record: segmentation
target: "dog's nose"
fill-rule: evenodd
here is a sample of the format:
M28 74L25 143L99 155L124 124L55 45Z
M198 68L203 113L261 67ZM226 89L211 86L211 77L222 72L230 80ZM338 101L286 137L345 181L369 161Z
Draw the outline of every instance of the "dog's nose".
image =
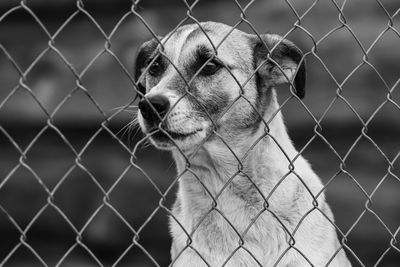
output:
M170 105L169 101L168 100L165 96L161 95L154 95L156 96L146 97L139 101L138 106L139 110L140 110L142 115L145 120L153 122L156 122L163 118L164 115L168 112ZM157 111L158 115L154 112Z

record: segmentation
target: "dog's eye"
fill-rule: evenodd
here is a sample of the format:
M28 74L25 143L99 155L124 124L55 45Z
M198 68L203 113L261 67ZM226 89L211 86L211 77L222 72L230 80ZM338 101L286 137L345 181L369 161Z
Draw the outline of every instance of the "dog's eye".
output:
M155 63L154 61L148 70L149 74L153 76L159 75L162 71L162 65L157 61L155 61Z
M201 74L206 75L211 75L217 72L221 67L221 66L218 62L214 61L210 61L202 68L201 73Z

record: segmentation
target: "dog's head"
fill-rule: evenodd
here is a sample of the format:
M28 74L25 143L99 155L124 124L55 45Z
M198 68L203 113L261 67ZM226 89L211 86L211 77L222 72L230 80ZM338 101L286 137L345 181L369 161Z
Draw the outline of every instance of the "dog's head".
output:
M150 135L151 142L159 148L169 149L177 146L184 151L220 138L228 138L243 137L259 128L263 116L271 100L270 92L276 84L291 83L294 87L294 91L300 99L304 96L305 76L305 66L302 52L293 44L277 35L268 34L259 36L248 34L220 23L206 22L199 26L195 24L183 26L163 38L155 38L145 43L140 47L135 64L135 79L138 80L141 99L139 103L138 120L143 132Z

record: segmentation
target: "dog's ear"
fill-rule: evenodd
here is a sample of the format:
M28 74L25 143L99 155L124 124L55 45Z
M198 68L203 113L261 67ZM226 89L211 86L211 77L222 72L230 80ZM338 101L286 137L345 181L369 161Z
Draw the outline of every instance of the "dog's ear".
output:
M150 40L144 43L139 47L134 65L134 80L137 82L146 68L150 62L150 60L153 55L159 44L159 40L161 40L161 37L157 37ZM146 84L145 77L144 77L139 81L138 85L138 89L141 94L137 94L140 98L142 95L146 94Z
M262 39L261 41L259 37L256 37L256 41L254 47L254 62L255 68L258 68L258 73L265 83L273 85L292 82L297 96L302 99L305 95L306 69L302 51L291 42L278 35L270 34L261 35Z

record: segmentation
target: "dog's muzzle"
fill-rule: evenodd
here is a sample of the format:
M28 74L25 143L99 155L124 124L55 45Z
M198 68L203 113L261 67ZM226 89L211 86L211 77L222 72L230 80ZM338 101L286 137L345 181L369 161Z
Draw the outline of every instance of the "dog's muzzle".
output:
M156 127L167 113L168 112L170 107L170 103L168 99L164 96L160 95L154 95L156 96L147 97L143 98L138 104L138 107L141 113L141 114L146 122L148 124L152 127Z
M187 116L180 116L175 113L172 116L168 115L171 108L171 104L169 100L166 96L159 94L145 97L139 101L138 106L141 117L143 118L141 127L144 133L149 135L154 144L161 148L171 147L176 142L180 142L186 140L191 137L195 137L204 129L202 128L188 127L187 122Z

